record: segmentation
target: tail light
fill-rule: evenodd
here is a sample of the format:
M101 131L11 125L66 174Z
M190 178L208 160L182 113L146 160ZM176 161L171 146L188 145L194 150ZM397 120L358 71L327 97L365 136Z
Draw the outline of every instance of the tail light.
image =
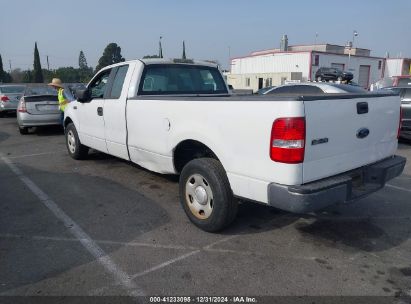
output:
M2 95L4 96L1 96L0 100L4 102L10 101L9 100L9 99L6 95Z
M402 125L403 110L404 109L400 108L400 115L399 124L398 128L397 139L399 139Z
M26 113L27 111L26 104L24 100L21 100L19 103L19 105L17 111L19 112Z
M304 162L305 144L305 117L294 117L292 118L280 118L275 120L272 126L270 145L270 156L272 160L277 162L294 164Z

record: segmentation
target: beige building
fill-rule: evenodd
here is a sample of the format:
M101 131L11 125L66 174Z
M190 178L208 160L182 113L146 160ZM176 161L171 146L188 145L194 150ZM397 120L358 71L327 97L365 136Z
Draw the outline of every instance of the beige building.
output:
M371 51L367 49L357 48L328 44L303 45L289 46L286 39L279 49L271 49L253 52L246 56L231 59L231 69L227 76L227 82L235 89L251 89L254 91L271 85L277 86L289 81L308 81L315 80L315 73L321 67L334 67L351 72L355 75L353 81L357 83L365 88L369 88L370 84L377 81L383 77L385 59L380 57L374 57L370 56Z

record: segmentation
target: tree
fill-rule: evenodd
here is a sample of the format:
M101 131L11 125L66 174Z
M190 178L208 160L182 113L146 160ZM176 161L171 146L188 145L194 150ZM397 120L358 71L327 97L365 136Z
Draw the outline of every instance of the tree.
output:
M81 49L79 56L79 62L78 81L81 82L88 82L91 78L93 75L93 69L90 67L88 67L87 61L83 51Z
M3 64L1 54L0 56L0 83L4 81L3 80L4 76L3 76L5 72L3 68Z
M115 43L111 43L106 46L106 47L103 52L103 54L100 59L99 58L98 64L96 67L96 72L102 68L109 65L116 63L123 62L125 61L121 54L121 48Z
M8 83L12 81L12 79L9 73L5 72L3 68L3 64L1 54L0 56L0 83Z
M19 83L23 82L24 74L24 72L19 68L15 68L17 69L13 69L10 74L13 80L13 82L18 83Z
M31 83L33 80L33 73L29 70L27 70L23 72L24 74L22 82L25 83Z
M79 56L79 66L80 70L87 70L88 68L87 61L85 56L82 50L81 49Z
M159 53L158 57L161 58L163 58L163 51L161 41L162 37L160 35L159 46Z
M39 53L37 46L37 42L35 42L34 57L34 62L33 67L34 65L33 76L33 81L36 83L42 83L44 82L41 65Z
M182 59L186 59L185 43L185 41L183 41L183 42L183 50Z

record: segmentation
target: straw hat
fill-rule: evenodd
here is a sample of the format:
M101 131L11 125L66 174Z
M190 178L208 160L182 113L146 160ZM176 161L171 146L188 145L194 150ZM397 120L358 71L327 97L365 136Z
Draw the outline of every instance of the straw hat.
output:
M53 86L61 88L63 88L62 81L58 78L53 78L51 83L47 84L50 86Z

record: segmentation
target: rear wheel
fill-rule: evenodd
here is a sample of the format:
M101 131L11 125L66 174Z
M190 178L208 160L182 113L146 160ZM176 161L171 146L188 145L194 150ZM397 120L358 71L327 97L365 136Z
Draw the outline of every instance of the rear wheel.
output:
M78 160L86 158L89 148L81 144L75 127L73 123L69 123L66 128L65 130L66 142L67 149L69 154L73 159L77 159Z
M229 182L224 169L219 161L209 158L201 158L190 161L183 169L180 178L179 189L180 187L180 202L186 214L189 218L191 222L201 229L208 232L216 232L228 226L235 218L237 213L238 205L234 198Z
M28 127L20 127L19 125L19 130L20 134L25 135L27 135L29 132Z

